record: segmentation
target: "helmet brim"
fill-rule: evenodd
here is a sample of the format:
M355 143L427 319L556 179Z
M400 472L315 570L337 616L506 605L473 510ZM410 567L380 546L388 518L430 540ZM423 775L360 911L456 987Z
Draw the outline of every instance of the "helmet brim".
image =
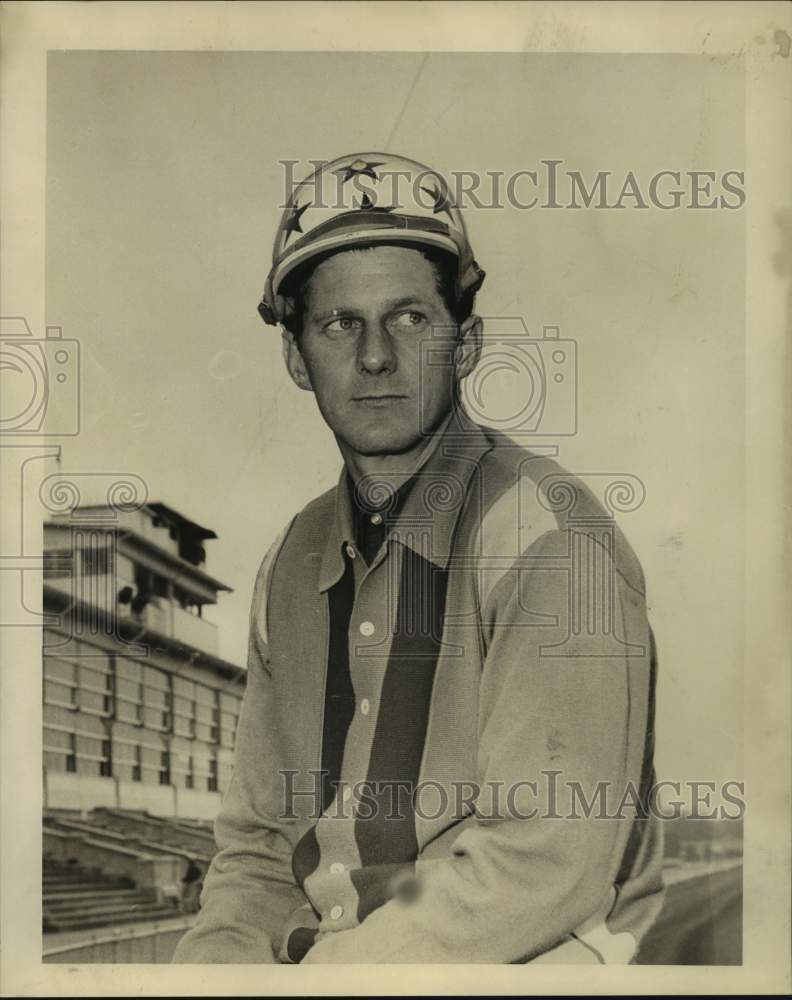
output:
M449 235L425 230L388 227L381 229L362 228L357 231L353 229L343 230L317 238L302 246L298 246L274 268L271 276L272 290L275 295L279 294L287 278L296 270L315 257L324 257L331 253L349 249L361 249L371 246L381 245L412 246L430 246L448 253L458 259L460 255L458 245Z

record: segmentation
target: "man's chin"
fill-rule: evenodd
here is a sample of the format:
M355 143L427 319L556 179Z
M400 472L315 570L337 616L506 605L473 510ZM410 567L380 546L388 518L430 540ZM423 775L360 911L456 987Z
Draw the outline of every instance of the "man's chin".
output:
M364 431L357 431L353 434L343 435L344 440L348 447L361 456L372 457L394 454L402 454L421 446L427 438L414 429L409 431L404 429L400 430L381 426L369 428Z

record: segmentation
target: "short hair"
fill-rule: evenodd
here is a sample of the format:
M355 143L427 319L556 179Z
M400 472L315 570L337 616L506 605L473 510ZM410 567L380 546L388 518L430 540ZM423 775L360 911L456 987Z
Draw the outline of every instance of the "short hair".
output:
M418 251L431 265L435 274L436 288L455 323L459 326L472 315L475 301L476 289L469 289L458 298L456 288L458 266L456 258L448 252L431 247L405 243L390 244ZM380 244L368 244L364 246L330 251L312 258L298 267L287 277L282 286L281 293L288 302L282 325L297 338L302 331L306 302L306 292L314 272L319 265L330 257L350 249L366 250Z

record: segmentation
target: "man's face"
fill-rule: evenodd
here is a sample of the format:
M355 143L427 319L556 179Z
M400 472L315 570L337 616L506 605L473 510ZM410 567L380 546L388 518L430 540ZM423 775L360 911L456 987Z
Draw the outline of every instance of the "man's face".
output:
M463 325L455 357L448 351L427 351L433 327L446 328L441 335L446 346L455 324L438 289L434 266L416 250L401 247L383 246L338 253L319 264L308 282L299 348L291 341L287 357L291 375L300 387L312 389L323 417L336 436L357 454L372 455L404 452L419 445L426 433L434 430L452 408L455 377L467 373L465 339L475 320ZM449 363L426 364L429 358L436 362L438 353Z

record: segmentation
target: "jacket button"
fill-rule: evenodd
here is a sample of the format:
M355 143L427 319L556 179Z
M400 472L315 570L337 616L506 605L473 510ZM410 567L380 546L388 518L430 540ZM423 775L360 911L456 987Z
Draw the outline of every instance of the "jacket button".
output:
M375 631L375 627L373 623L369 621L365 621L360 624L359 629L360 633L365 637L369 637L373 635Z
M330 865L330 869L329 869L332 874L341 874L345 871L345 867L343 863L335 862Z
M365 716L369 714L370 708L370 701L364 698L361 702L360 707L360 712Z
M329 914L331 919L336 920L340 919L343 915L344 911L343 906L336 904L331 909Z
M350 559L354 559L356 556L356 551L352 545L346 545L346 554Z

